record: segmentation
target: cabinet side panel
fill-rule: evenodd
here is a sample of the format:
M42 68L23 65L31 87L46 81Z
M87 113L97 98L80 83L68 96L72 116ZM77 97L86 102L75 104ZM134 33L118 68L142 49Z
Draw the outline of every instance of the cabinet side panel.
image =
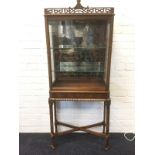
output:
M52 79L51 64L51 54L50 47L50 43L49 36L50 38L49 34L48 19L45 15L45 26L46 38L47 52L48 65L48 69L49 81L49 87L53 86L52 85Z
M111 60L112 46L113 28L113 17L112 17L108 20L107 25L107 33L106 35L107 45L105 57L105 65L104 63L105 72L104 79L107 90L109 90L110 73Z

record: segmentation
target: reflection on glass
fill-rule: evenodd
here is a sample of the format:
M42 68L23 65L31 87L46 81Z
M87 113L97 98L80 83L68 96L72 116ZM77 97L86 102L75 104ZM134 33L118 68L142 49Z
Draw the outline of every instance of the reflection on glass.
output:
M99 78L103 78L105 54L106 48L106 37L105 39L106 26L105 22L100 20L96 21L70 20L62 21L50 21L49 24L50 48L51 46L51 55L54 59L54 69L51 69L56 72L56 78L66 78L64 77L71 78L76 77L81 78L83 77L88 78L92 78L94 77Z
M52 36L53 43L51 46L51 48L60 48L67 47L65 48L78 47L87 47L91 48L100 47L104 47L105 45L105 37L104 39L105 33L105 29L106 27L104 21L87 21L70 20L66 21L52 21L48 24L52 26L52 30L50 30L50 32Z
M59 65L60 69L60 72L102 72L102 68L100 68L101 64L100 62L95 62L91 63L85 62L78 63L80 62L60 62L60 67ZM58 70L59 72L59 69Z

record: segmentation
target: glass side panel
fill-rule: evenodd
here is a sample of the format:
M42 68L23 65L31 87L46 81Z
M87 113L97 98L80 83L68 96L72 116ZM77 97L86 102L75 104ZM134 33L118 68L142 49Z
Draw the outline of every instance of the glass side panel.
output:
M104 66L106 46L106 25L105 21L97 20L98 21L86 20L68 20L64 21L50 21L49 24L49 35L50 39L51 57L53 63L52 72L55 73L55 78L58 79L64 78L73 80L77 78L79 79L84 78L94 78L103 79L104 71Z

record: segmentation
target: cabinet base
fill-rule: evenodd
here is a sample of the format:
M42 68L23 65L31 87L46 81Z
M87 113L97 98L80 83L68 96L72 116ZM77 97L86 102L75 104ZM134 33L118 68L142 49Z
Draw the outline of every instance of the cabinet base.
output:
M56 101L59 101L59 99L49 98L50 115L51 131L51 135L52 141L51 145L50 145L52 149L55 149L55 139L57 136L61 136L72 133L76 131L83 131L90 134L101 137L105 138L105 148L104 148L106 151L110 149L109 140L109 124L110 110L110 106L111 100L109 99L102 99L104 102L104 110L103 121L95 123L96 124L87 125L83 126L79 126L73 125L59 121L57 119ZM103 126L103 130L102 132L98 132L90 130L89 128L96 127L98 126ZM71 128L71 129L66 131L60 132L58 130L57 126L61 126L59 125L63 126ZM86 100L85 98L84 102ZM91 99L86 99L89 100ZM61 98L60 100L62 100Z

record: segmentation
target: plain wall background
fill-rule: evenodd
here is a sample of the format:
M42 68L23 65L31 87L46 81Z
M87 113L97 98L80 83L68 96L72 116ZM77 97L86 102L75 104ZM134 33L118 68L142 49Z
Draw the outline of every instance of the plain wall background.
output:
M19 123L20 125L19 132L49 132L50 130L49 125L48 94L48 81L47 60L45 36L44 17L44 8L49 7L74 7L76 3L76 0L69 0L63 1L59 0L55 1L51 0L38 0L31 1L29 0L21 3L20 11L21 11L19 41L20 45L19 56L19 94L20 112ZM82 0L82 5L85 6L96 7L105 6L115 7L114 29L113 42L112 62L111 67L111 80L110 85L112 103L111 105L110 132L134 132L134 67L135 39L135 16L134 18L135 8L132 1L122 0L115 1L113 0L106 0L102 1L98 0ZM62 102L58 107L58 117L60 120L79 125L87 124L102 120L102 112L103 104L99 103L82 103ZM63 131L63 128L59 129Z

